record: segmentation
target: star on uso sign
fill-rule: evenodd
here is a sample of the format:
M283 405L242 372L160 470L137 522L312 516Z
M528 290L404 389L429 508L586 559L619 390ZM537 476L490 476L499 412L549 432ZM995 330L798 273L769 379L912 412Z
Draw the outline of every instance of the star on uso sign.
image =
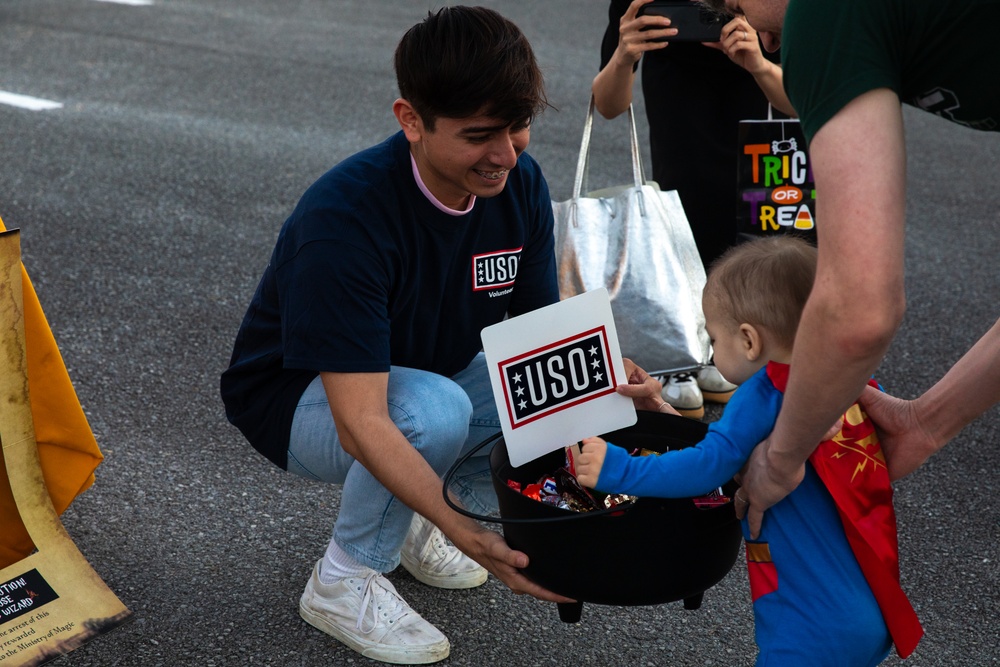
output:
M482 338L504 438L512 466L519 466L544 454L571 444L585 437L604 433L634 424L637 418L631 400L616 393L615 386L627 382L607 290L600 288L483 329Z

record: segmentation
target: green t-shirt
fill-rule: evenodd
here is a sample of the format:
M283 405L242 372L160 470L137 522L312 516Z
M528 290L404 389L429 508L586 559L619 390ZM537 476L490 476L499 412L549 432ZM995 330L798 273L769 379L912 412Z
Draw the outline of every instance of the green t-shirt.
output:
M849 102L869 90L886 87L896 92L901 101L975 129L1000 131L1000 50L996 19L1000 16L1000 0L790 0L784 22L782 41L784 86L791 102L799 114L806 137L811 141L817 130Z

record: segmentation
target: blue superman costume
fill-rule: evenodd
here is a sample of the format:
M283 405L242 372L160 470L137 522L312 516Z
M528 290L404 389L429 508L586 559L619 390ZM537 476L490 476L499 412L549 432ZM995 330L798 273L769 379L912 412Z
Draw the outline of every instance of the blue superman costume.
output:
M856 403L845 415L844 427L836 437L821 444L810 458L802 484L765 514L759 539L752 542L745 518L743 524L759 654L756 666L862 667L880 664L894 642L901 658L910 655L923 633L919 622L899 584L898 552L892 494L884 458L872 425ZM688 497L701 495L727 482L742 466L755 446L770 434L780 409L788 374L788 365L771 362L737 389L720 420L710 425L706 438L696 446L655 456L635 457L610 444L597 486L600 491L656 497Z

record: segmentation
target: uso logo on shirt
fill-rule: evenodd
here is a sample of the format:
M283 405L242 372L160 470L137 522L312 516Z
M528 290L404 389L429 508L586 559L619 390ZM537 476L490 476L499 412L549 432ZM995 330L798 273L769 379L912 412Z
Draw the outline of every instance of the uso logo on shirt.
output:
M497 251L476 255L472 257L473 291L489 290L514 285L519 263L519 258L523 247L514 249Z
M601 326L498 363L500 376L512 428L517 428L545 416L614 392L616 384L609 358L609 349L606 329Z

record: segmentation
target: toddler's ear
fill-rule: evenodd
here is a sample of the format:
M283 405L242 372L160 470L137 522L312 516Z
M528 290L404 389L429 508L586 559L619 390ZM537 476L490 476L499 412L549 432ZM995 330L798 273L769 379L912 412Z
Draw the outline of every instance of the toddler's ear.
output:
M748 361L755 362L760 357L763 352L763 340L760 332L754 325L747 323L742 323L739 328L739 333L742 348Z

